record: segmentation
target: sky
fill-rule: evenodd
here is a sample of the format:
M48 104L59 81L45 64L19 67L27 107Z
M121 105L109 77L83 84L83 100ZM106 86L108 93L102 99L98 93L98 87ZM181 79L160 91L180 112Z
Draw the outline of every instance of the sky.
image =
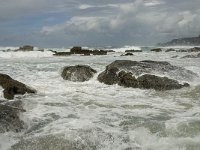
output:
M33 45L39 47L67 47L76 45L83 46L88 46L92 47L105 46L142 45L146 46L154 45L160 42L165 42L175 38L188 37L194 37L200 35L200 0L0 0L0 46L19 46L27 44Z

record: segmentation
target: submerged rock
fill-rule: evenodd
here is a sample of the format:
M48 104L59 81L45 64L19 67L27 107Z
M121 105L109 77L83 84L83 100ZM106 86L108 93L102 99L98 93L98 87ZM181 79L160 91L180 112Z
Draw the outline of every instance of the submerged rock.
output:
M64 78L62 79L73 81L77 81L82 82L87 81L91 78L93 77L93 76L96 72L97 71L93 69L89 66L85 65L77 65L75 66L68 66L64 67L64 68L61 75Z
M0 133L9 132L7 131L20 132L23 128L24 130L24 122L20 120L19 116L19 112L22 111L26 111L22 109L22 102L18 100L19 101L6 101L0 100Z
M152 49L149 51L158 52L162 52L162 49L160 48L154 48L156 49Z
M69 52L57 52L55 51L53 55L56 56L67 56L72 54Z
M142 50L125 50L125 52L142 52Z
M172 52L177 51L175 49L171 48L164 51L167 52Z
M4 98L9 99L13 99L16 94L22 94L22 95L26 93L36 93L36 90L33 89L18 81L13 79L9 76L5 74L0 74L0 85L4 90L3 89L4 97Z
M124 54L120 55L122 56L133 56L133 54L131 53L126 53Z
M106 67L106 70L99 74L98 79L99 81L109 85L116 84L127 87L142 88L148 88L148 84L152 89L161 90L176 89L184 87L184 85L179 84L178 81L177 81L172 78L185 79L183 80L188 79L188 80L192 79L197 76L196 74L190 71L180 67L174 66L168 63L169 62L149 61L139 61L141 62L126 60L117 60L112 63ZM168 76L173 79L170 79L166 77L161 77L150 74L159 74L164 76ZM139 76L136 80L135 76ZM149 75L144 75L144 74L148 74ZM144 85L142 81L144 81Z

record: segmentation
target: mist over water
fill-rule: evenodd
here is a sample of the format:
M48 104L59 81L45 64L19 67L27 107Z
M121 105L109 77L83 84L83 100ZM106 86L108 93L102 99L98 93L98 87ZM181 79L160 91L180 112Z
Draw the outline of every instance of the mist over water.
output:
M5 150L9 149L14 150L31 150L35 149L40 150L48 149L49 150L62 149L68 150L75 149L80 150L84 149L93 150L192 150L200 150L200 78L198 77L193 80L187 81L179 79L180 82L189 82L191 86L189 88L185 88L178 90L163 91L147 90L121 87L117 85L108 85L98 82L97 77L100 72L104 71L106 66L115 60L131 60L138 61L145 60L166 61L176 66L180 66L192 71L200 77L200 62L199 58L193 59L192 58L184 59L179 58L188 53L164 52L156 53L145 51L138 53L134 53L134 56L120 56L125 48L117 48L115 53L110 53L105 56L82 56L74 55L63 57L58 57L52 56L53 53L49 51L39 52L41 51L23 52L0 52L0 71L11 76L12 78L22 82L34 88L39 92L35 95L16 96L15 99L22 99L26 112L21 114L21 118L26 124L26 129L21 133L14 133L10 132L0 135L0 149ZM74 82L63 80L61 76L62 67L70 65L76 65L79 64L89 65L98 72L91 80L84 82ZM1 91L0 99L4 99ZM177 54L178 58L171 58ZM138 50L143 48L138 47Z

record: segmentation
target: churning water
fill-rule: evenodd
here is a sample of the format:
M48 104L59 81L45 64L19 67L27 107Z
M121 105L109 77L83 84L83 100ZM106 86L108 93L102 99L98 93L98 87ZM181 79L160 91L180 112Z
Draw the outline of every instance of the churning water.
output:
M105 56L79 56L75 55L64 57L53 57L50 51L38 52L0 52L0 72L10 75L13 78L35 88L39 92L35 95L16 96L23 101L24 107L27 111L21 114L21 118L26 124L27 128L22 133L16 133L8 132L0 135L0 149L5 150L9 149L14 150L90 150L200 150L200 77L188 82L192 85L188 88L184 88L180 90L162 91L136 89L130 88L124 88L117 85L106 85L97 81L98 74L104 70L105 66L116 60L122 59L137 60L150 60L167 61L174 65L183 67L196 73L200 76L200 59L181 59L180 57L188 53L165 52L157 53L146 52L136 53L132 56L120 57L121 52L115 53L111 53ZM82 64L88 65L97 70L98 73L89 81L83 82L74 82L66 81L61 78L61 71L64 66ZM179 56L176 58L170 58L175 55ZM0 97L2 99L2 91Z

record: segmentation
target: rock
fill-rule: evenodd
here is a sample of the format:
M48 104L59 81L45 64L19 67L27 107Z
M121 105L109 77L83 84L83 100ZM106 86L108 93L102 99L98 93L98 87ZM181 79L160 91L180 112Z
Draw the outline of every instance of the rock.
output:
M173 56L170 58L177 58L179 56L177 55Z
M4 94L4 98L9 99L14 99L14 96L17 94L22 94L22 95L26 93L35 93L37 92L33 89L32 89L24 84L18 81L13 79L9 76L5 74L0 74L0 87L1 85L4 90L3 92Z
M125 71L120 71L122 72L119 72L118 76L119 80L118 85L126 87L129 87L138 88L138 83L137 79L133 76L131 72L126 73Z
M142 52L142 50L125 50L125 52Z
M17 50L14 51L33 51L34 49L34 47L30 45L25 45L21 47Z
M91 78L93 77L93 76L96 72L97 71L93 69L89 66L83 65L78 65L74 66L70 66L64 67L64 68L61 75L64 78L62 79L73 81L77 82L75 81L82 82L87 81Z
M0 100L0 133L9 132L7 131L19 132L24 129L24 122L20 120L19 115L20 111L23 110L22 107L22 102L18 100L16 101L6 101Z
M185 84L183 85L179 84L179 82L175 80L170 79L166 77L162 77L156 76L154 75L146 74L144 75L143 75L137 78L138 83L138 87L140 88L147 89L164 90L167 90L180 89L180 88L189 86L189 84Z
M168 52L177 51L175 49L171 48L169 49L168 49L164 52Z
M132 76L140 76L144 74L159 74L165 76L167 76L173 79L179 80L183 80L190 81L197 77L198 77L198 75L192 72L181 67L174 66L167 62L155 61L151 61L147 60L145 61L141 61L121 60L117 60L107 66L106 67L105 71L99 74L98 79L99 81L109 85L116 84L124 85L123 84L123 83L127 83L127 78L131 79L130 74L131 72ZM135 85L134 82L135 82L133 77L133 82L133 84L131 80L130 86L131 84ZM124 76L124 79L121 77ZM128 75L125 74L129 73L128 74Z
M133 54L131 53L126 53L124 54L120 55L122 56L133 56Z
M71 55L71 52L58 52L54 51L56 52L52 55L57 56L67 56Z
M160 48L155 48L157 49L152 49L149 51L158 52L162 52L162 49Z
M189 48L188 52L200 52L200 47L195 47L190 49Z
M93 50L83 49L80 47L74 47L70 50L71 54L76 54L91 55L107 55L107 51L101 50Z
M188 55L181 57L184 58L200 58L200 53L196 54L198 55Z

